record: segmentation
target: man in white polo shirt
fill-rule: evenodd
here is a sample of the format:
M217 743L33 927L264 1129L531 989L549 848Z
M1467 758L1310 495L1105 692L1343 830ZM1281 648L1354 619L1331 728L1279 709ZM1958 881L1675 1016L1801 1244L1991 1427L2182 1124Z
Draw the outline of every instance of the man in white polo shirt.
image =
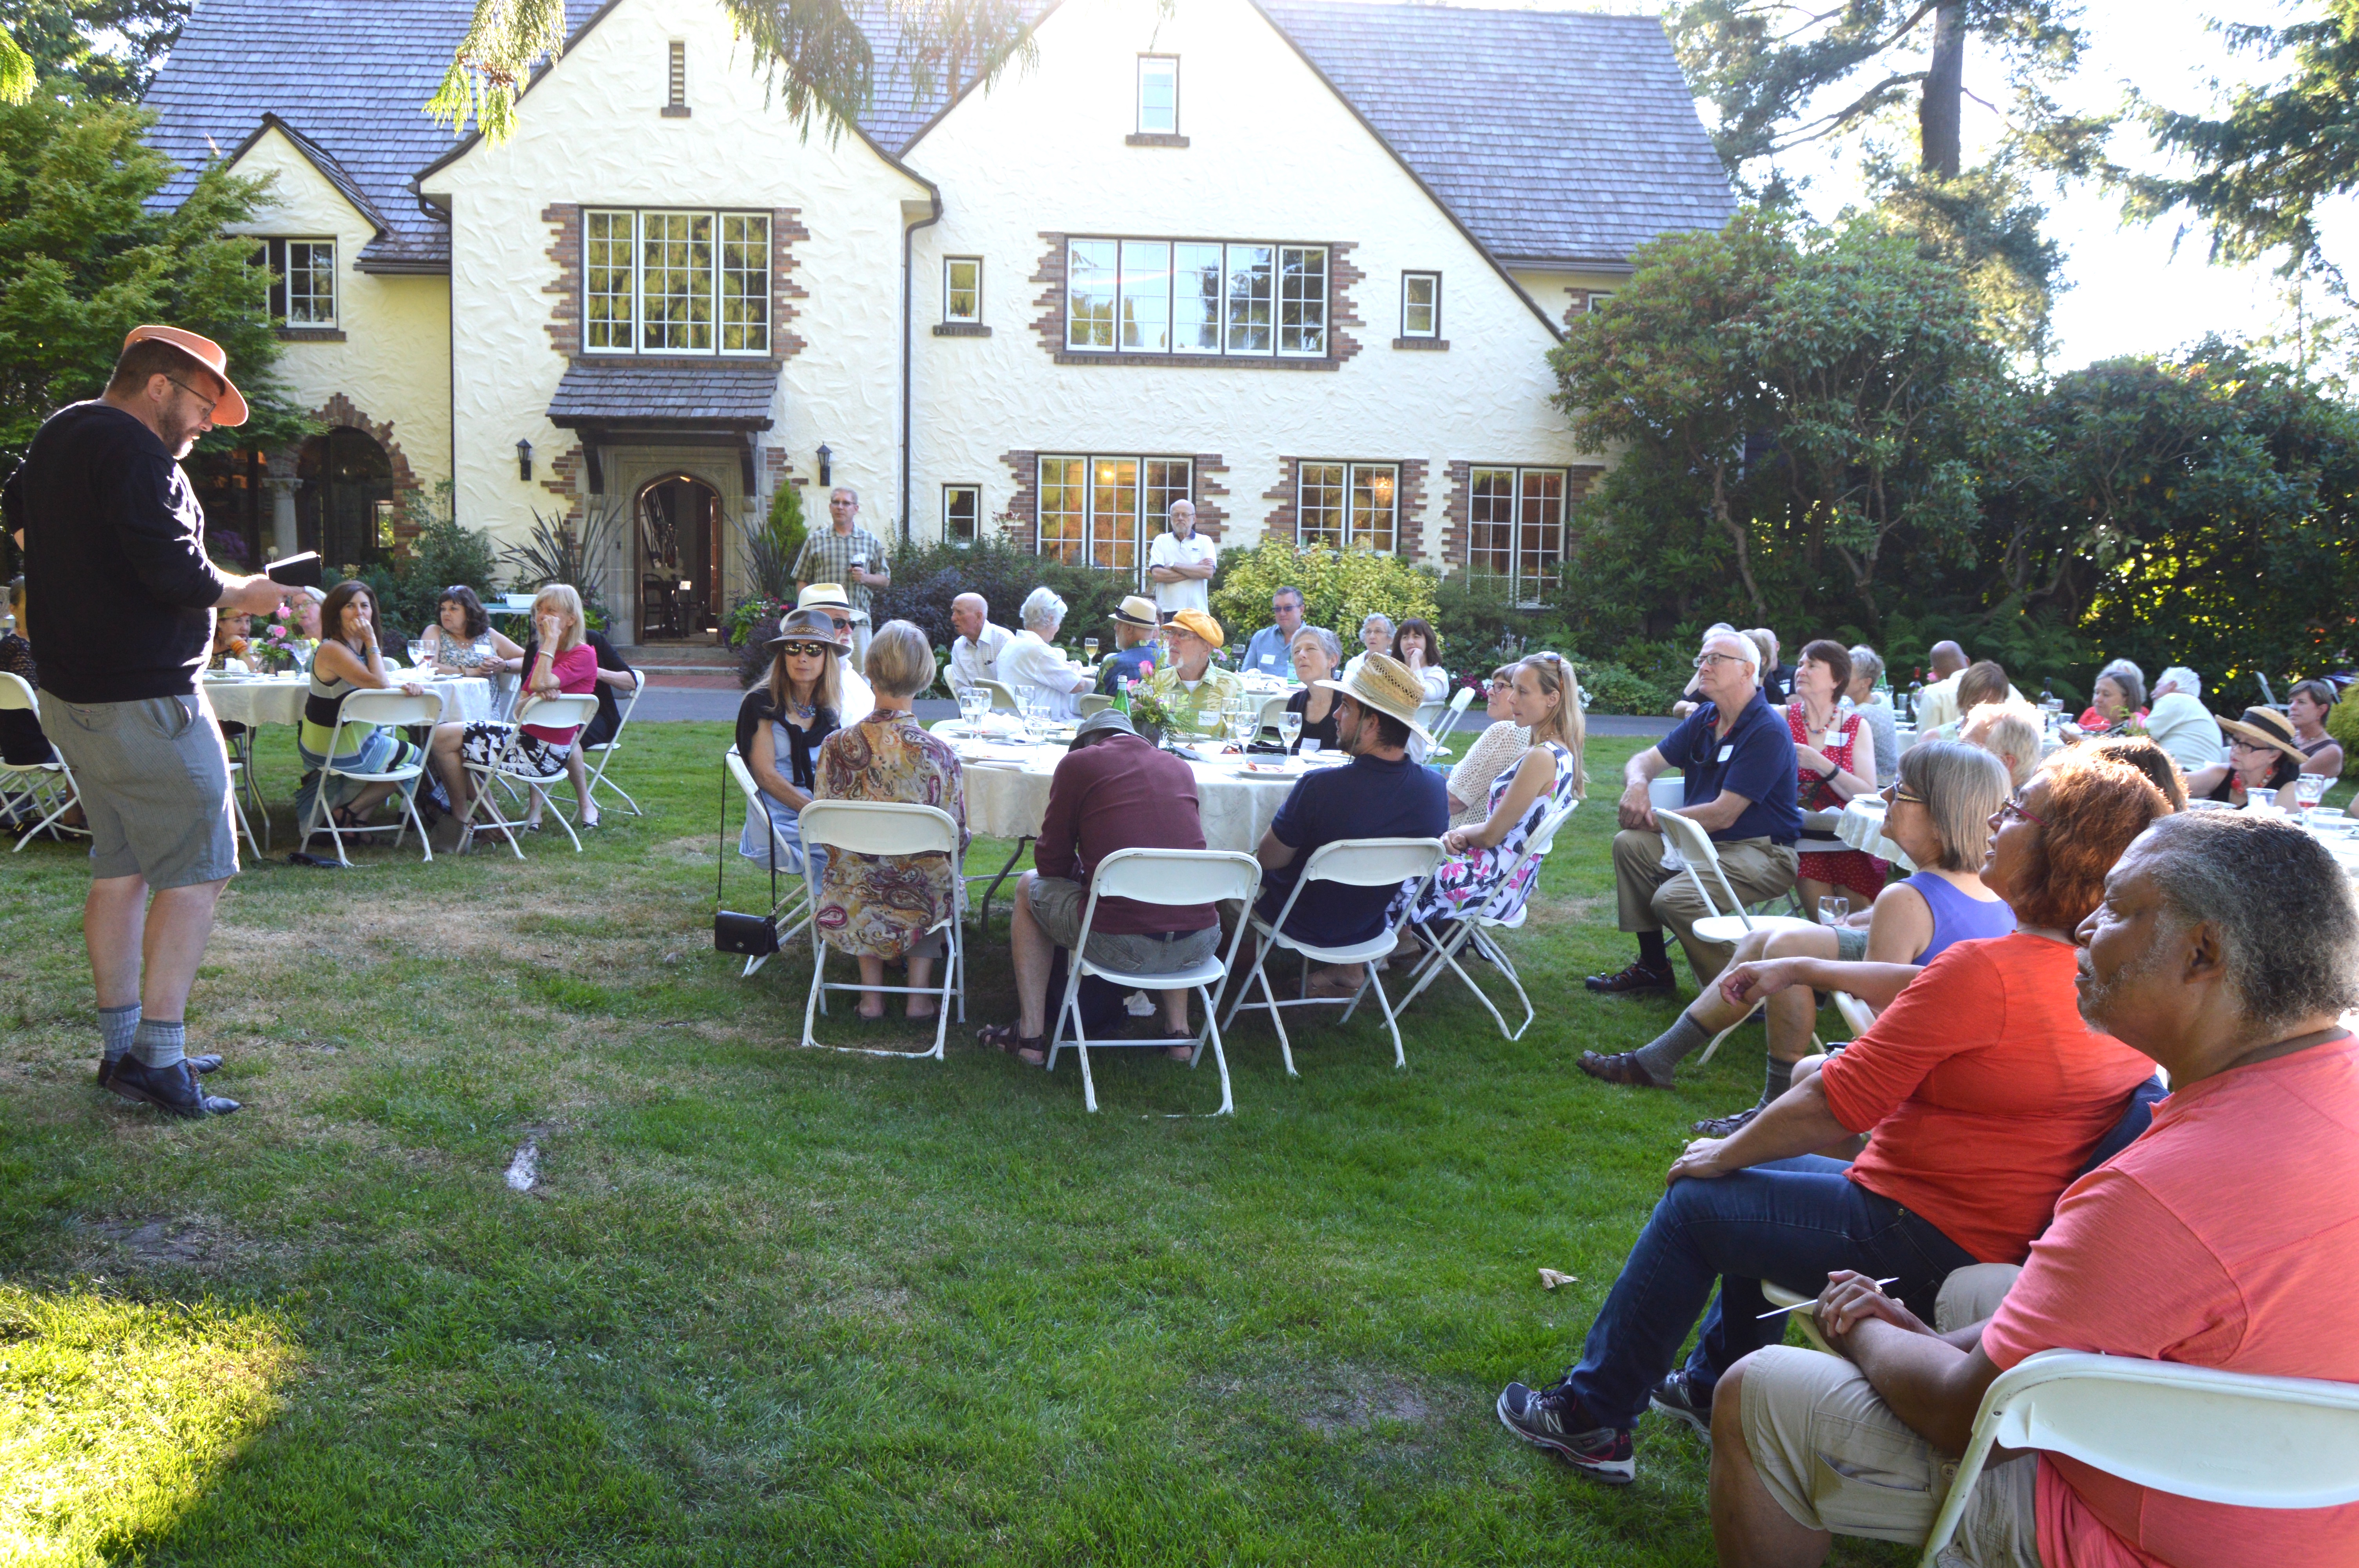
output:
M1172 502L1169 511L1169 530L1152 542L1148 557L1148 570L1159 612L1166 621L1181 610L1209 611L1209 583L1216 569L1217 549L1213 543L1195 531L1195 509L1192 503L1184 499Z

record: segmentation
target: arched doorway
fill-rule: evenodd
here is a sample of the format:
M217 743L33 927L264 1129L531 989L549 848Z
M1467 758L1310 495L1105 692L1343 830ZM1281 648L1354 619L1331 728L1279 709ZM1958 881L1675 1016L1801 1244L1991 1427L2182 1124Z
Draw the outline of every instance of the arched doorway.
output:
M326 564L339 568L381 561L394 547L395 503L391 460L383 447L365 431L342 426L305 440L299 453L297 510L300 548L317 550Z
M714 487L690 475L675 473L651 481L640 489L634 506L641 586L640 639L694 637L717 629L723 604L723 498Z

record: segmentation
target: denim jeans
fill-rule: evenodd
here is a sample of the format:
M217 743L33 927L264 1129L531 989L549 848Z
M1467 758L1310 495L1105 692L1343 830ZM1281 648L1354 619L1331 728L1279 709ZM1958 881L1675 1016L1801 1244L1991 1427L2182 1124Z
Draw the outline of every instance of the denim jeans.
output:
M1581 1360L1566 1379L1593 1417L1614 1427L1631 1427L1709 1301L1711 1309L1688 1365L1696 1398L1704 1399L1727 1368L1756 1348L1784 1339L1783 1319L1757 1320L1768 1307L1759 1287L1765 1278L1794 1292L1818 1292L1832 1270L1846 1269L1898 1281L1886 1289L1929 1323L1940 1285L1952 1271L1978 1261L1929 1222L1849 1180L1846 1164L1815 1154L1751 1167L1717 1179L1679 1181L1661 1198L1589 1330Z

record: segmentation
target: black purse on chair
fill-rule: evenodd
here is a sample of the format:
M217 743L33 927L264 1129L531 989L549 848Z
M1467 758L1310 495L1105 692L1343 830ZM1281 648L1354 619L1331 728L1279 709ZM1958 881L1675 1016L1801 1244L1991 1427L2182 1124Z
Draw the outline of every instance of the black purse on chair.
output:
M716 911L713 917L713 942L716 952L750 957L762 957L777 954L780 949L776 923L771 914L734 912L719 907L723 895L723 877L725 871L728 773L723 769L719 836L716 859ZM773 909L777 908L777 840L774 833L769 839L770 880Z

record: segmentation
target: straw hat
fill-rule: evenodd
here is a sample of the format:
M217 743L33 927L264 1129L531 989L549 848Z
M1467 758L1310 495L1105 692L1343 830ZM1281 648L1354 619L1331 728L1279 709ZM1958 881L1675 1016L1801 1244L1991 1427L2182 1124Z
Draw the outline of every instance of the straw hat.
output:
M2288 717L2268 708L2246 708L2241 720L2219 719L2219 728L2264 748L2275 748L2299 762L2307 760L2295 741L2291 722Z
M1158 606L1152 599L1142 595L1125 596L1110 618L1119 622L1150 628L1158 627L1161 623Z
M223 392L211 415L211 422L217 427L240 427L248 419L248 405L226 374L226 354L218 343L196 333L170 326L151 324L136 327L126 336L123 347L126 351L140 341L159 341L183 352L220 380Z
M1347 696L1364 706L1400 720L1431 745L1434 738L1417 722L1417 715L1424 701L1423 682L1407 665L1386 654L1370 653L1343 679L1322 679L1310 684Z
M797 609L842 609L856 623L868 619L866 612L854 607L842 585L831 582L812 582L803 589L798 598Z
M1216 621L1206 612L1190 608L1175 612L1165 623L1167 629L1174 628L1187 632L1203 641L1213 650L1224 647L1225 634Z
M821 642L834 649L841 654L850 654L852 645L849 636L838 632L832 619L818 609L798 609L782 617L774 633L764 640L760 646L766 652L784 642Z

